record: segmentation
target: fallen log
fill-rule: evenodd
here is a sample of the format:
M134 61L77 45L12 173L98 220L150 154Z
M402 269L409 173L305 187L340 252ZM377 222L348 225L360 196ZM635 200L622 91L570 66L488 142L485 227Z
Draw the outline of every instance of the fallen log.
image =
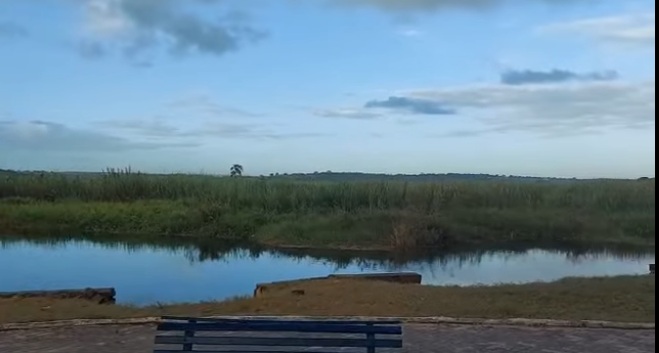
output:
M268 288L276 286L283 286L295 284L305 281L316 280L323 280L329 277L314 277L312 278L306 278L293 280L281 281L265 283L257 283L253 293L253 297L261 297L265 293Z
M81 299L88 300L102 304L114 304L116 300L115 298L116 292L114 288L86 288L82 289L73 289L51 290L20 291L10 292L0 292L0 299L15 298L34 298L38 297L42 298L65 299Z
M374 273L352 274L335 274L323 277L306 278L293 280L264 283L257 283L253 293L253 297L262 297L269 288L280 286L288 286L307 281L316 280L341 279L354 279L375 280L384 281L407 284L420 284L422 279L420 274L412 272L392 272L388 273Z
M372 273L350 274L337 274L329 275L328 278L349 279L360 279L375 280L408 284L421 284L422 277L420 274L412 272L391 272L389 273Z

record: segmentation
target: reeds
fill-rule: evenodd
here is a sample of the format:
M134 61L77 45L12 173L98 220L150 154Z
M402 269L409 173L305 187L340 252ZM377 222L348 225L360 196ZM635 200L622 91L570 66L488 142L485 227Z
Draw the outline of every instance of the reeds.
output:
M0 198L19 198L50 201L65 200L120 202L143 200L186 200L203 203L211 203L236 210L245 209L282 213L327 210L350 212L358 210L382 210L403 209L426 213L436 213L453 208L522 209L562 209L585 210L597 212L613 212L654 209L655 199L655 181L580 181L521 183L482 181L435 183L375 182L312 182L242 178L231 178L197 175L152 175L132 172L129 168L119 170L107 169L103 174L87 176L59 174L55 173L14 175L0 178Z

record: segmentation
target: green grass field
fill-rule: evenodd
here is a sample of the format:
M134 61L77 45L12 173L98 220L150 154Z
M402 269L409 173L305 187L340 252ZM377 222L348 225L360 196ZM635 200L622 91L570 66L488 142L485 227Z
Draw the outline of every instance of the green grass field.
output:
M315 182L185 175L152 175L110 170L102 175L90 177L75 177L52 173L1 176L0 185L0 232L18 234L56 234L69 233L92 235L132 234L136 236L179 235L245 240L267 245L400 250L461 245L512 242L572 242L576 243L654 245L655 179L639 181L591 181L518 183L485 181L434 183L374 182Z

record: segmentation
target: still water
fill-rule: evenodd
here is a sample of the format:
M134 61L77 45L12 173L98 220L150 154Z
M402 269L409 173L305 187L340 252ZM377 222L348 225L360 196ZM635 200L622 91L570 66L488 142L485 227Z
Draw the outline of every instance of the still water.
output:
M570 276L593 276L647 273L647 265L655 261L654 247L647 252L631 251L603 251L533 249L470 251L436 254L419 258L395 258L380 254L314 253L250 250L223 246L166 245L115 243L98 243L82 240L50 241L9 240L0 238L0 292L7 291L99 287L116 287L118 303L144 304L209 300L251 294L256 283L320 276L336 273L384 272L391 271L414 271L423 275L423 284L443 284L464 285L548 281Z

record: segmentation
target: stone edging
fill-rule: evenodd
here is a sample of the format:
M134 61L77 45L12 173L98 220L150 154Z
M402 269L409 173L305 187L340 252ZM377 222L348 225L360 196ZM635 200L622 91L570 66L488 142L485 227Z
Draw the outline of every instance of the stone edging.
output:
M306 320L324 320L329 319L378 321L379 320L399 320L405 323L428 324L451 324L474 325L501 326L552 327L610 328L617 329L655 329L655 323L644 323L622 322L587 320L564 320L542 319L511 318L505 319L463 318L441 317L379 317L357 316L334 316L330 317L324 316L213 316L218 318L241 319L259 319ZM162 320L158 317L147 317L143 318L109 319L82 319L36 322L0 324L0 331L21 330L37 328L50 328L95 325L134 325L155 324Z

